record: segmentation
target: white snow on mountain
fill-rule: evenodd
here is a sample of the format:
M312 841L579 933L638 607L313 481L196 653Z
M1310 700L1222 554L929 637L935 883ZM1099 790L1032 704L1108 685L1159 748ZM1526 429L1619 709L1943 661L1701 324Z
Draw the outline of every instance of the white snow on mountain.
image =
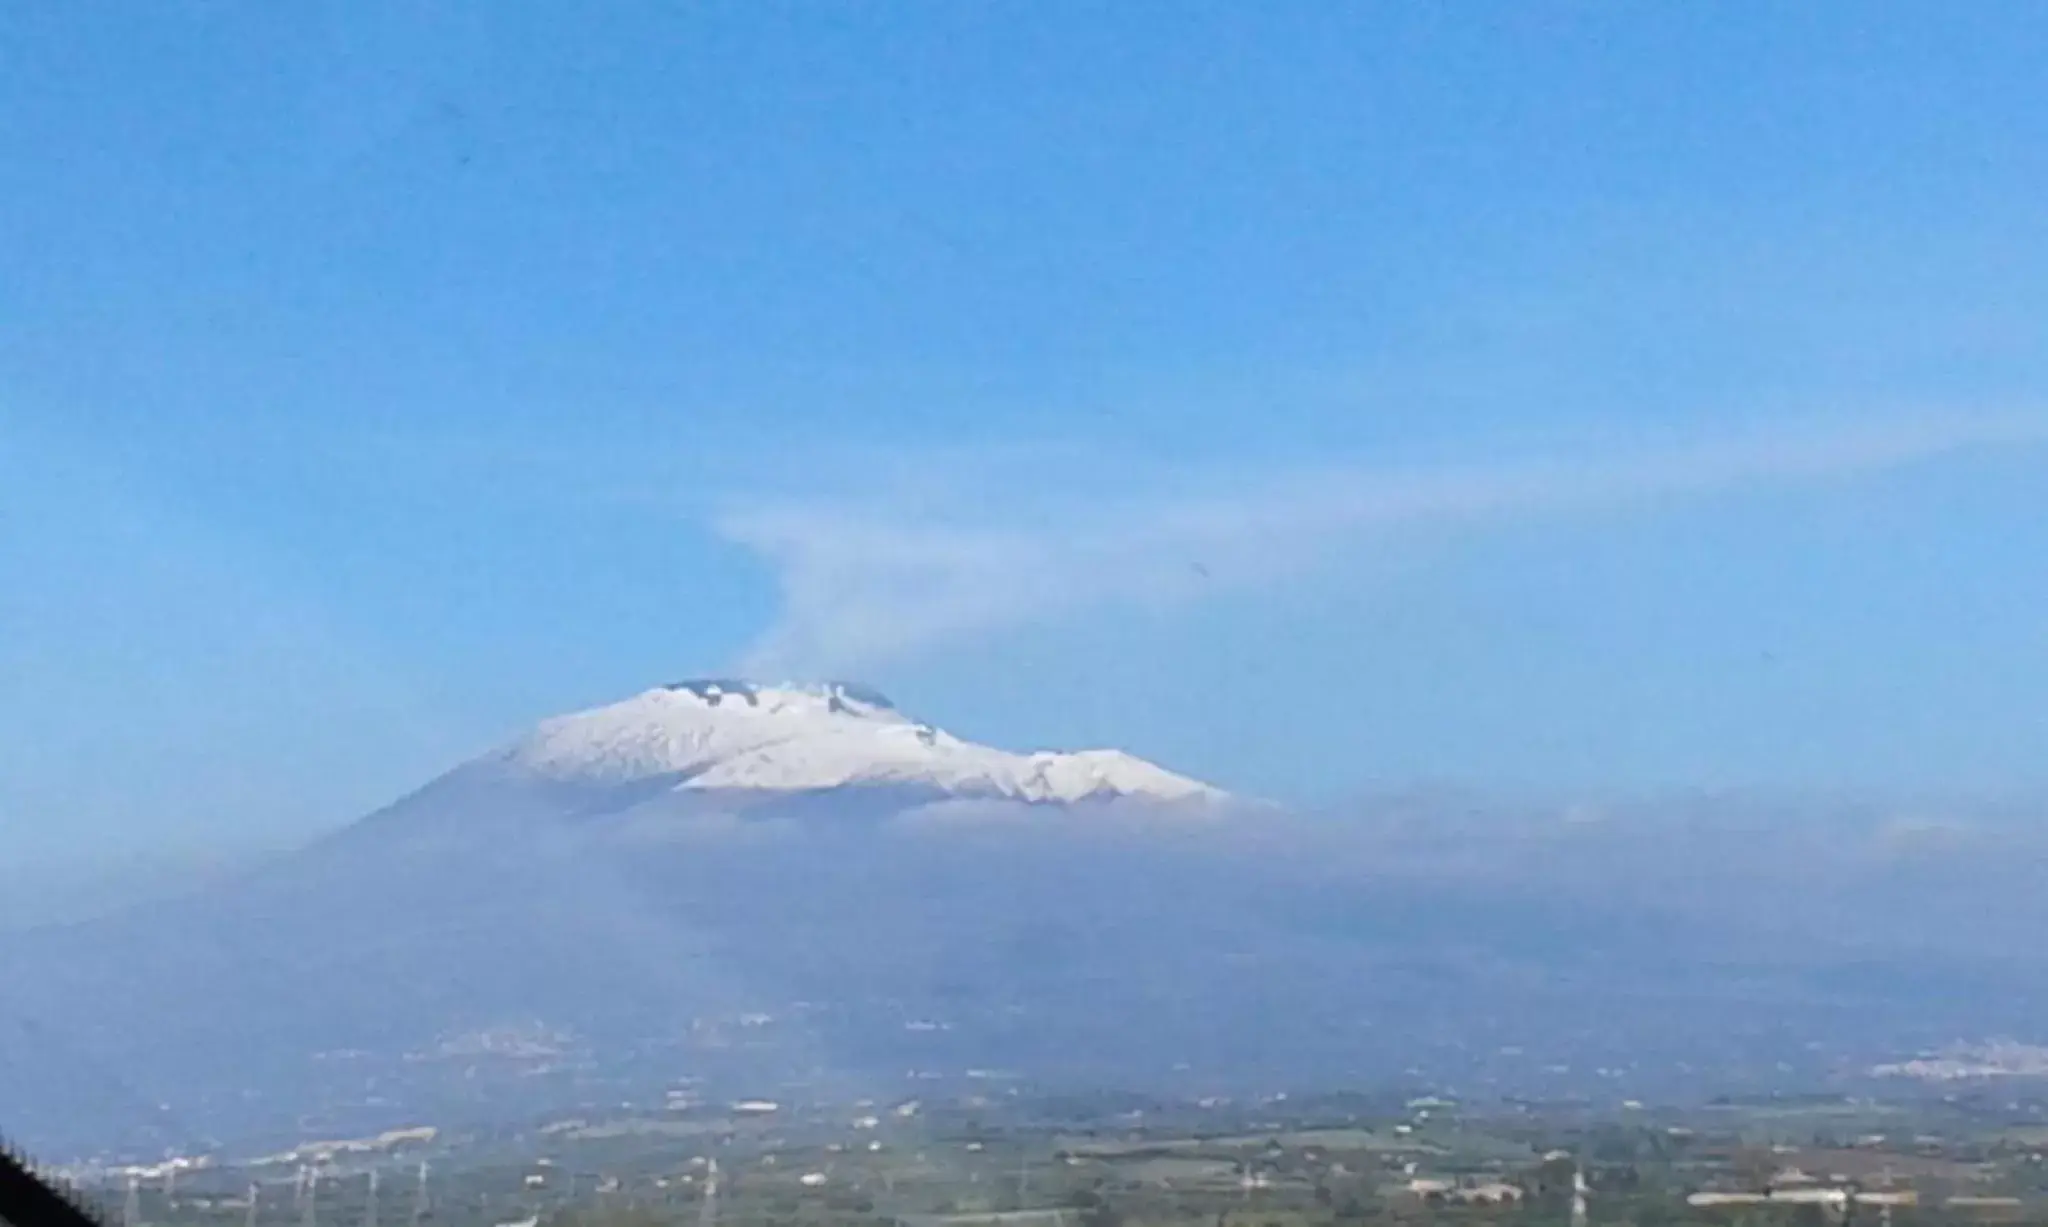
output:
M808 791L851 786L918 786L956 795L1056 803L1121 798L1157 801L1222 800L1223 792L1117 750L1014 753L970 742L904 716L879 694L850 683L764 685L735 681L695 681L657 688L617 703L548 720L498 756L517 770L556 780L616 785L672 777L678 790Z

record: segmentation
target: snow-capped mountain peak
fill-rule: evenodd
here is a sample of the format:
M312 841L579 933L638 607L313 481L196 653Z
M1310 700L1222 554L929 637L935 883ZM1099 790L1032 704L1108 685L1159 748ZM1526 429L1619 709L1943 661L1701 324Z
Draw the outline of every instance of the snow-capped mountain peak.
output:
M551 779L614 785L672 778L677 789L800 792L852 786L926 787L946 794L1042 802L1124 798L1158 801L1222 799L1220 791L1117 750L1017 754L961 739L902 714L882 695L853 683L764 685L736 680L695 680L659 687L620 702L547 720L499 756L516 770Z

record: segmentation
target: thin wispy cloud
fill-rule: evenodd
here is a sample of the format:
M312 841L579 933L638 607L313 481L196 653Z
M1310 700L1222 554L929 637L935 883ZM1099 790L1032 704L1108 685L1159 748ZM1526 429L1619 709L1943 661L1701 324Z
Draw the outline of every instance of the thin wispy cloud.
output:
M1885 471L1972 449L2038 442L2048 437L2048 422L2009 415L1756 435L1659 449L1462 468L1389 469L1357 464L1267 472L1198 494L1098 495L1046 489L1043 469L1032 472L1029 489L989 486L908 507L890 497L771 501L733 507L716 520L721 536L758 554L775 570L782 594L779 615L741 664L754 672L800 674L856 670L972 638L1119 606L1186 603L1253 584L1303 576L1356 561L1354 547L1432 525L1625 508L1647 502L1730 494L1753 487L1817 482Z

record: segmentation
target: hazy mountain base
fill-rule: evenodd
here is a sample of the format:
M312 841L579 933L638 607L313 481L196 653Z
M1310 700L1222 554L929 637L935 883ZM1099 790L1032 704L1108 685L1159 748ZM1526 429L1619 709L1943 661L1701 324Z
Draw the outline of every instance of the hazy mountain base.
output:
M278 852L273 847L253 843L199 852L153 849L110 858L42 860L0 865L0 933L81 921L145 903L191 894L210 884L229 881Z
M2024 1033L2048 997L2048 967L2030 944L2046 906L2029 890L2041 858L2024 838L1996 833L1926 839L1852 817L1770 825L1731 815L1629 815L1602 824L1391 807L1344 821L1247 814L1190 820L1134 807L982 806L898 791L678 799L665 791L544 788L486 772L459 772L325 842L226 887L88 924L13 936L0 945L0 1100L23 1137L54 1149L357 1131L423 1119L476 1119L651 1094L687 1075L729 1087L902 1091L907 1071L1011 1070L1043 1084L1200 1089L1411 1082L1493 1093L1675 1094L1815 1081L1961 1035ZM510 1025L524 1028L510 1044L450 1040Z

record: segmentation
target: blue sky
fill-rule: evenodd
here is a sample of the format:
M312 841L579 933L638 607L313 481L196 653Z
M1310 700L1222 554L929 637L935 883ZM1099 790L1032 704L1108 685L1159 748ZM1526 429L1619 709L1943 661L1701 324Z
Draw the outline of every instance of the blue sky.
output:
M1742 786L1909 795L2036 791L2048 782L2048 323L2048 90L2037 69L2048 13L2028 6L977 4L266 5L18 6L0 17L0 857L23 863L146 848L289 839L364 811L540 716L705 671L858 676L959 733L1015 745L1119 744L1245 791L1309 802L1422 779L1554 792Z

